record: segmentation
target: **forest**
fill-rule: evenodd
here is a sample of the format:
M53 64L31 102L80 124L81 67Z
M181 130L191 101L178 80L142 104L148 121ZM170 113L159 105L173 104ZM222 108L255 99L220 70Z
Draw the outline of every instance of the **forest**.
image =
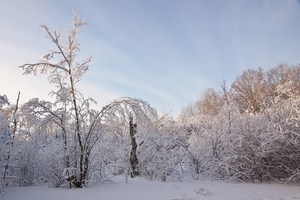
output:
M23 64L20 68L27 76L43 74L54 88L50 93L51 101L34 98L25 103L19 103L20 92L16 100L10 99L4 94L0 94L0 193L9 185L29 186L38 183L48 183L52 188L67 185L71 187L84 187L90 184L105 181L116 175L124 175L129 178L141 176L151 180L163 181L193 179L213 179L243 182L265 182L298 183L300 179L300 65L281 64L265 71L261 68L245 70L230 84L222 80L219 90L208 88L197 101L185 107L176 119L168 114L158 115L156 109L144 100L128 97L117 99L98 110L92 108L96 103L94 99L84 97L84 91L78 91L78 84L88 69L91 57L81 61L77 59L80 49L77 37L86 24L82 19L74 16L72 25L66 33L59 31L52 31L45 25L41 25L48 38L55 48L43 56L38 62Z

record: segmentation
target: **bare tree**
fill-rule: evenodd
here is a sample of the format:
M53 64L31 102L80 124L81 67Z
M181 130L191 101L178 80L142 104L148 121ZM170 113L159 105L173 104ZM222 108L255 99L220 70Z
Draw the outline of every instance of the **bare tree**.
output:
M27 64L20 66L24 71L24 74L33 74L35 75L39 73L44 74L48 74L49 82L55 84L59 91L53 91L52 94L58 99L64 99L64 101L60 101L62 104L60 109L66 111L67 106L71 116L74 116L75 128L73 135L74 139L77 143L80 151L79 160L79 181L76 179L76 185L80 187L85 184L84 162L85 162L84 152L86 151L85 147L83 130L81 114L81 110L80 106L87 106L88 100L84 100L82 96L77 89L77 84L80 80L82 76L88 69L88 64L91 60L91 57L81 62L76 61L76 56L80 50L79 45L77 42L77 36L86 24L83 20L79 18L74 14L71 28L67 32L65 40L62 37L62 31L55 31L51 32L49 28L45 25L40 26L45 30L47 35L55 46L55 50L52 50L43 57L40 62ZM61 126L64 122L63 115L59 116L54 113L49 111L58 121ZM68 158L66 158L66 167L69 166ZM62 125L61 127L64 133L65 131ZM67 144L65 142L66 147L67 149ZM75 162L75 168L77 163Z
M238 104L240 105L243 111L247 110L255 114L260 112L262 108L263 98L263 86L264 74L262 68L260 68L257 70L249 69L243 72L242 75L238 76L232 86L237 95Z
M204 115L209 115L213 116L217 115L219 111L223 105L223 100L219 94L212 88L207 88L204 93L196 104L199 112Z
M223 105L225 105L227 109L226 108L227 114L228 130L228 134L231 134L232 126L232 115L233 115L231 111L232 104L231 99L231 89L228 91L226 84L226 82L224 79L221 84L221 90L222 88L225 104Z
M283 85L286 83L291 81L291 71L288 66L284 64L281 64L276 67L272 68L266 72L265 78L264 81L265 89L264 87L265 96L267 97L265 97L268 104L270 106L274 105L276 97L278 96L277 89L277 88L279 85Z

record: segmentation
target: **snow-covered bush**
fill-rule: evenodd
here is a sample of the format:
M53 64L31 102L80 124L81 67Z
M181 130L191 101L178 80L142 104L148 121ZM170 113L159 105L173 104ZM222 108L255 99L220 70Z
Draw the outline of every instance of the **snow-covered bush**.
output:
M35 177L34 174L35 170L35 164L36 160L35 159L36 149L34 149L34 146L31 146L32 144L26 141L22 141L24 142L21 142L19 144L21 143L22 147L19 152L18 159L19 176L18 177L20 186L26 186L33 185Z
M18 154L18 147L15 143L16 138L16 134L18 130L18 106L19 96L18 94L17 105L10 104L6 95L0 95L0 193L3 192L8 185L14 185L17 183L18 175L18 170L16 165Z
M156 126L152 133L145 135L143 144L140 147L139 153L140 161L141 175L142 175L149 179L157 179L165 182L168 178L179 178L183 171L182 164L184 155L185 155L183 147L185 140L184 136L181 133L180 129L169 115L165 115L157 121Z
M64 183L66 181L63 175L64 168L64 161L63 150L61 149L61 145L56 143L57 142L53 142L51 145L46 148L40 150L40 159L39 169L43 168L43 175L46 179L50 187L58 187Z

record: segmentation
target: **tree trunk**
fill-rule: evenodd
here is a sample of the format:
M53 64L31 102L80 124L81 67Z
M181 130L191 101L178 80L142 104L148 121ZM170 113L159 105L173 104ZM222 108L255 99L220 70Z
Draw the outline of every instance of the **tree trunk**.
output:
M135 176L139 175L138 168L137 170L138 161L136 153L137 151L137 144L135 136L136 132L137 124L133 124L133 120L131 116L130 119L130 128L131 146L130 158L131 172L131 178L135 177Z

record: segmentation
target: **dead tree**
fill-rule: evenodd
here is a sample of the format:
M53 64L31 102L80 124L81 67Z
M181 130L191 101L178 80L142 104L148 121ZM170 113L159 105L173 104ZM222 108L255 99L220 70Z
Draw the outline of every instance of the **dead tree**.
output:
M137 150L137 144L135 136L137 131L136 132L137 124L133 123L133 119L131 116L129 119L130 130L131 146L130 158L131 172L131 178L135 177L135 176L139 175L138 168Z

